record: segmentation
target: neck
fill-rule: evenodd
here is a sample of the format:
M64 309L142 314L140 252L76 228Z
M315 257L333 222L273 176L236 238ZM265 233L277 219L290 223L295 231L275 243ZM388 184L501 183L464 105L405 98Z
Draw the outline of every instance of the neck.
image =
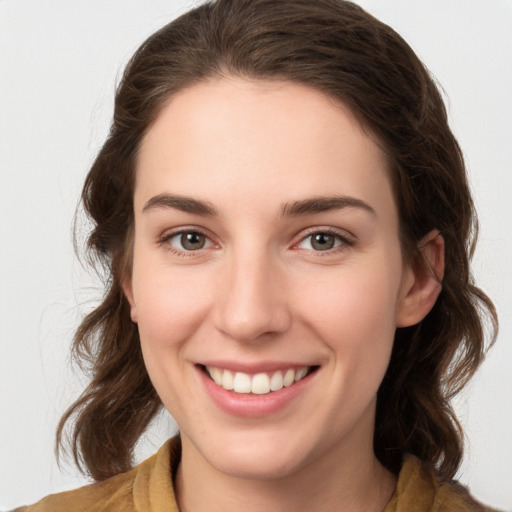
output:
M289 475L280 478L260 479L240 478L217 470L205 460L190 441L182 437L183 445L183 455L176 477L176 492L180 512L239 512L241 508L246 512L261 512L261 510L277 510L284 512L303 510L310 512L331 512L342 510L346 512L382 512L391 498L396 485L396 477L382 466L376 458L371 447L363 454L361 450L347 449L333 450Z

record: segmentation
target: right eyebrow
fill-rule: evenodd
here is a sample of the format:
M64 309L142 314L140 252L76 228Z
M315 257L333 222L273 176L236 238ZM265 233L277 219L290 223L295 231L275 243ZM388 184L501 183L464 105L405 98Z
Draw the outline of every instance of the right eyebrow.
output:
M141 212L145 212L160 208L169 209L176 209L188 213L204 216L217 216L218 212L214 206L211 203L202 201L185 196L170 194L160 194L153 197L147 201Z

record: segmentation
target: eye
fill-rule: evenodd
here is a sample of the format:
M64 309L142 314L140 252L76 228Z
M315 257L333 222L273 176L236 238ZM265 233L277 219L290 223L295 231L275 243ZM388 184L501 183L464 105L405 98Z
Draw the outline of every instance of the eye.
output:
M338 248L343 245L351 245L351 242L341 235L323 231L319 231L310 234L302 239L297 246L298 248L303 249L317 251L327 251Z
M170 246L179 251L185 251L187 252L200 250L208 247L212 245L212 242L202 233L195 231L183 231L166 237L166 241Z

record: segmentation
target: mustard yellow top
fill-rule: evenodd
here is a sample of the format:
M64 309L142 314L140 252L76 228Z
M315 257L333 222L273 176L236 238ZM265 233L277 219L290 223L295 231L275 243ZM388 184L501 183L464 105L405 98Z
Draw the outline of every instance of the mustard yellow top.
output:
M130 511L141 512L178 512L171 476L179 461L180 453L180 445L179 438L175 437L166 442L155 455L145 461L131 471L117 475L109 479L75 490L49 496L34 505L17 509L15 512L122 512ZM407 456L400 472L396 490L384 512L494 512L474 501L461 485L440 483L433 470L427 468L415 457Z

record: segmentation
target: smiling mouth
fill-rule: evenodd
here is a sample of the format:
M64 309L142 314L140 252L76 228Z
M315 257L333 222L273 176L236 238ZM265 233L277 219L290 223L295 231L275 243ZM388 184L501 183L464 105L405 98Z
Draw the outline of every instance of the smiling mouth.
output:
M212 366L204 366L203 369L213 382L223 389L237 393L244 394L265 395L280 390L285 387L289 387L303 379L317 369L317 366L309 366L294 368L289 368L267 373L258 373L253 375L242 372L236 372Z

